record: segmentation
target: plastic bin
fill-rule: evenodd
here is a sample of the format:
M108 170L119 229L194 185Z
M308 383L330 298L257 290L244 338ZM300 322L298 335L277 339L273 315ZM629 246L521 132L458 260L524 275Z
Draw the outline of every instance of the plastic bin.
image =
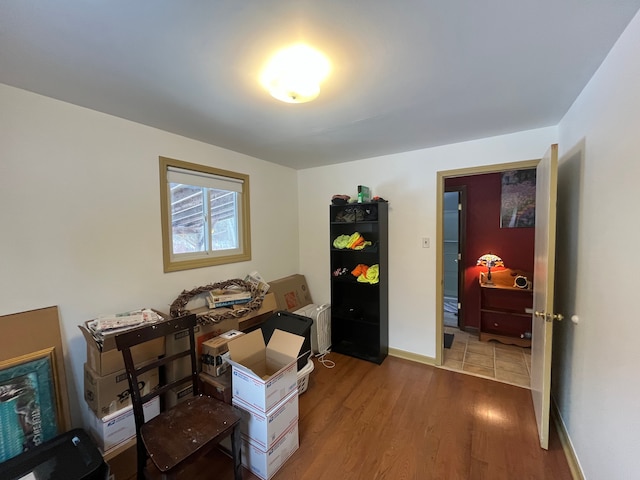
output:
M311 355L311 338L310 334L313 321L311 318L284 311L277 311L262 324L261 328L266 345L268 343L275 329L278 329L304 337L305 339L299 353L298 357L297 370L300 371L307 366L308 361Z
M0 464L0 479L7 480L41 479L46 480L106 480L109 476L109 468L95 444L83 429L77 428L53 438L31 449Z
M300 395L306 391L308 387L310 374L314 370L314 366L313 359L309 358L306 366L302 369L298 371L297 375L298 395Z

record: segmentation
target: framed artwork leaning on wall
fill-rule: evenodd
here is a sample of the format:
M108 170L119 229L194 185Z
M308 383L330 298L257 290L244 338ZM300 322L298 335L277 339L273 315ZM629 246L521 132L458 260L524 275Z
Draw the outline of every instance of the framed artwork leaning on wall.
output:
M61 394L58 375L56 371L55 348L51 347L6 360L0 362L0 463L8 460L54 437L62 431Z

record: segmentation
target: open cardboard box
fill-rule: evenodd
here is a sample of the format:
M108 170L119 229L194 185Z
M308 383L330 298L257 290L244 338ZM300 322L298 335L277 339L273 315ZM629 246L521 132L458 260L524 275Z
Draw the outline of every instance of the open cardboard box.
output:
M263 334L260 330L255 330L249 333L235 338L228 343L229 355L228 363L232 366L232 389L234 398L238 398L247 404L264 412L268 411L297 388L297 356L304 341L304 337L277 329L273 332L269 344L265 346Z

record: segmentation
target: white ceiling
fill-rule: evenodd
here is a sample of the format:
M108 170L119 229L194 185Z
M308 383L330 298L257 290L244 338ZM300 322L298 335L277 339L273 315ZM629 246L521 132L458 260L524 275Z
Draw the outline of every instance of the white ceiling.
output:
M305 0L1 0L0 5L0 82L298 169L430 147L557 124L640 7L640 0ZM261 89L258 80L259 70L270 54L280 47L302 40L325 52L332 59L333 71L315 102L296 105L278 102Z

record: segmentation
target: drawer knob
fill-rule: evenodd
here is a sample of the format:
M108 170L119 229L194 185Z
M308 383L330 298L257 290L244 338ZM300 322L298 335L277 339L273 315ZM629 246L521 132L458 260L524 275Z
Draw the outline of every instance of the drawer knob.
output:
M498 323L494 323L494 327L499 327L499 324Z

